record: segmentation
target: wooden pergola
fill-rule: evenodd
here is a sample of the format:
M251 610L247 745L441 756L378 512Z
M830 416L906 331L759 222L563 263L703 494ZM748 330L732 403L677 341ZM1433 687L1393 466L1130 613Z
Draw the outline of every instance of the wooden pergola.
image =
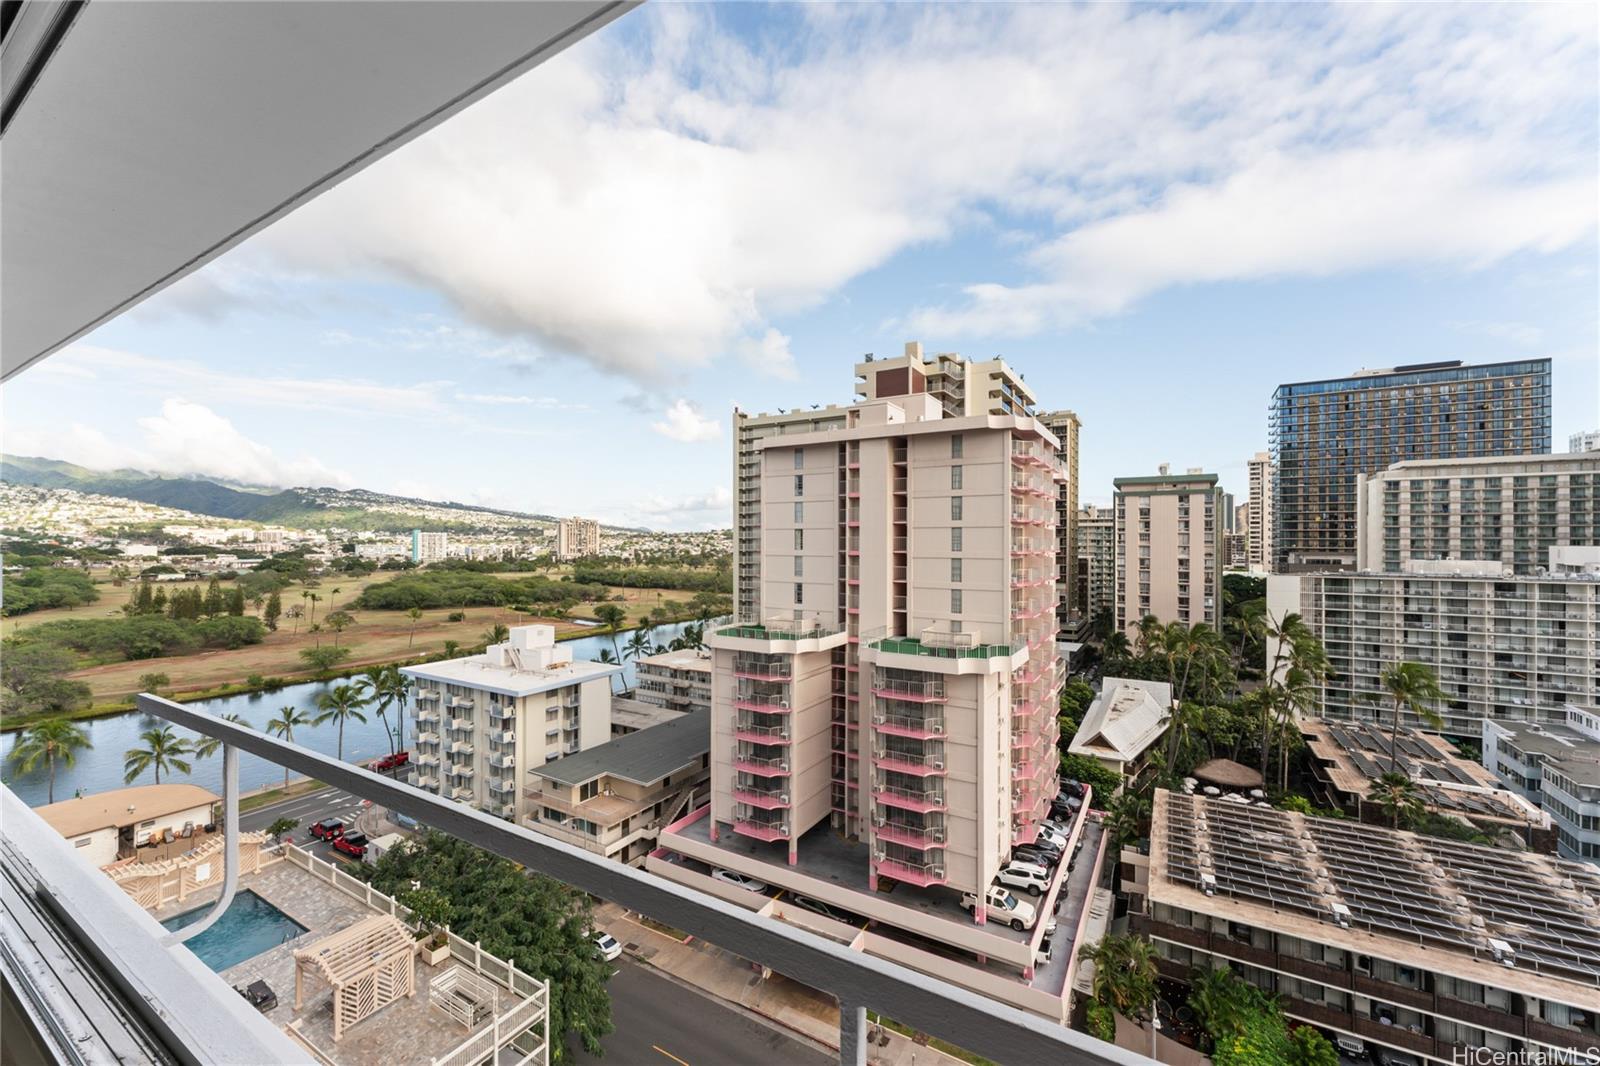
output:
M415 996L415 940L409 929L392 914L371 916L295 952L295 1010L302 1009L304 977L322 978L333 988L334 1041L341 1039L345 1029L369 1017L400 998Z

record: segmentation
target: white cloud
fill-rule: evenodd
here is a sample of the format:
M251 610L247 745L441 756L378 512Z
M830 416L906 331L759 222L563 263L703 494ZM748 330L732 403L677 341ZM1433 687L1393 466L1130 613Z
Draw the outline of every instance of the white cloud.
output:
M662 435L674 440L688 443L714 440L721 436L721 424L713 419L703 417L687 400L679 399L666 409L663 421L653 422L651 428Z
M723 528L731 524L732 497L730 491L723 485L706 492L678 498L653 496L618 512L617 521L622 524L666 531L688 531Z
M776 329L769 327L759 339L747 339L741 346L741 354L746 363L760 371L785 380L797 380L799 376L790 347L790 338Z
M129 468L170 475L192 475L274 487L309 486L353 487L352 478L311 458L285 459L239 431L231 422L205 406L176 397L163 402L159 414L137 419L143 440L138 445L112 441L96 428L77 423L61 427L18 427L7 431L5 447L11 452L63 459L95 470Z
M983 5L802 7L777 47L732 35L709 7L646 7L387 158L261 235L246 252L288 271L398 279L433 290L489 336L527 352L574 354L604 369L659 383L726 353L793 373L773 320L825 301L848 282L906 252L976 229L1017 260L1002 278L976 266L956 304L915 307L906 323L935 334L1019 334L1119 312L1164 287L1413 266L1473 270L1518 253L1551 253L1595 238L1595 8L1583 5L1260 5L1246 6Z
M511 394L457 393L455 399L461 402L497 406L513 405L518 406L529 406L544 409L555 409L581 411L593 410L589 405L580 403L570 403L551 396L535 396Z
M1452 321L1445 324L1450 328L1459 332L1486 336L1526 348L1534 347L1543 340L1544 332L1540 327L1528 323L1516 322L1471 321Z

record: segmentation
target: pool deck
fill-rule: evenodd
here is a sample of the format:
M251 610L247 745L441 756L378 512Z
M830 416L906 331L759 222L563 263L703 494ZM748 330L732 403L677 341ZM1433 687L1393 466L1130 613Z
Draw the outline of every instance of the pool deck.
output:
M371 909L289 862L278 862L257 873L240 877L239 890L251 890L306 928L306 933L223 971L220 976L232 987L245 987L255 980L266 980L280 1002L267 1016L282 1028L298 1022L298 1031L323 1054L343 1066L391 1066L398 1062L425 1062L450 1052L476 1031L491 1025L487 1020L471 1031L429 1005L429 982L456 963L448 958L437 968L417 959L414 997L396 1002L349 1029L336 1045L333 1038L332 989L324 983L307 979L304 1010L294 1010L294 951L373 914ZM220 887L190 896L180 904L167 905L153 913L159 921L213 902L220 894ZM506 992L502 1013L520 998Z

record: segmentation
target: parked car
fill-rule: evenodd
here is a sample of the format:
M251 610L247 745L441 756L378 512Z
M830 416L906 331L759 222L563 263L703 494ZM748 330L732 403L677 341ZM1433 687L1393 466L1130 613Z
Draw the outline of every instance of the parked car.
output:
M996 878L997 882L1010 888L1026 890L1030 895L1039 896L1050 888L1050 872L1047 867L1031 863L1014 861L999 871Z
M1052 938L1048 935L1042 938L1035 954L1035 960L1036 966L1045 966L1050 962L1052 955Z
M309 830L312 836L321 839L331 841L343 835L345 828L344 824L341 820L330 818L314 823Z
M1414 1055L1403 1051L1382 1047L1373 1048L1373 1057L1378 1066L1421 1066L1420 1060Z
M363 858L367 849L368 839L365 834L359 832L347 832L333 839L332 846L338 851L358 859Z
M1082 783L1074 779L1062 777L1058 779L1061 792L1069 796L1080 798L1084 795L1085 787Z
M1011 859L1015 862L1023 862L1053 868L1059 864L1061 856L1059 852L1031 845L1020 845L1012 848Z
M1006 923L1015 930L1020 931L1033 927L1037 919L1037 913L1032 904L1020 900L1003 887L991 886L987 892L985 902L986 920ZM977 896L971 892L962 894L961 906L970 912L976 911Z
M796 906L833 920L848 924L855 924L861 920L855 915L810 897L796 894L789 896L789 900Z
M1064 851L1068 845L1068 835L1057 830L1048 824L1040 825L1037 838L1042 842L1045 838L1059 850Z
M1334 1044L1342 1066L1352 1066L1352 1064L1365 1064L1369 1062L1368 1050L1363 1040L1358 1037L1346 1034L1326 1031L1322 1034Z
M752 877L724 869L718 868L713 871L712 878L723 883L752 892L766 893L769 887L766 883Z
M403 750L374 760L369 768L376 772L384 772L407 765L409 761L409 751Z
M622 946L611 935L602 932L594 936L593 940L599 956L604 961L612 961L621 956Z
M1038 834L1033 842L1022 845L1022 846L1049 854L1058 860L1065 852L1064 846L1056 842L1056 838L1042 834Z

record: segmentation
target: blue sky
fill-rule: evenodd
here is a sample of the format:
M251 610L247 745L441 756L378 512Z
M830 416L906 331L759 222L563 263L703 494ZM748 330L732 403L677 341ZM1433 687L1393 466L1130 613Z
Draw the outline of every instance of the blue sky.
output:
M1597 317L1596 15L1590 6L920 7L660 6L636 11L4 388L5 450L280 485L336 484L679 529L728 523L729 412L850 400L852 362L918 338L930 350L1007 356L1049 407L1071 407L1083 417L1082 498L1106 501L1112 478L1170 463L1216 470L1242 499L1245 458L1265 447L1266 405L1275 384L1405 362L1552 357L1556 440L1600 424L1600 321Z

